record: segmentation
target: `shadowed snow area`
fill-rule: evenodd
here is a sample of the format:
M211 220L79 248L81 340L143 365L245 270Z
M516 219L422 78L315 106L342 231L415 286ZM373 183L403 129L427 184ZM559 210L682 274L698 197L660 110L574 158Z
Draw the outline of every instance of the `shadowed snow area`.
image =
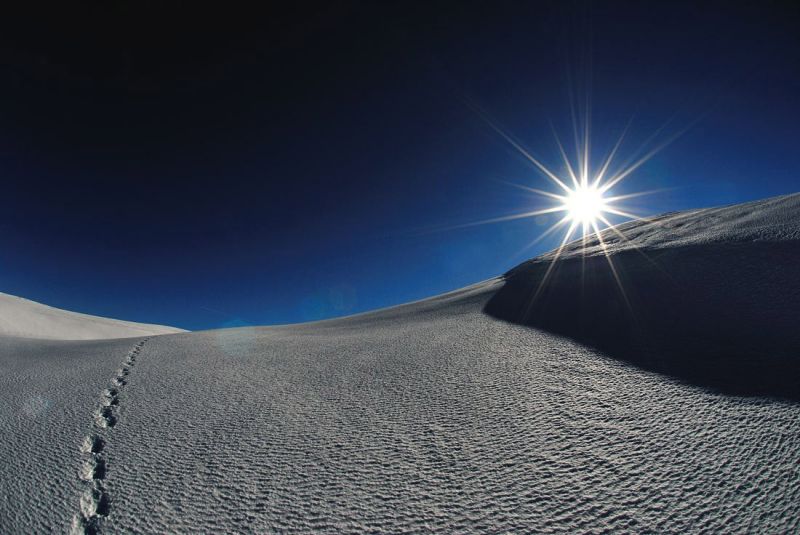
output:
M633 222L602 232L602 242L594 237L567 245L554 265L554 252L522 264L506 275L507 283L490 301L485 310L495 317L549 331L600 349L610 356L702 386L740 395L769 395L800 400L800 216L800 195L789 195L740 205L668 214L647 221Z
M221 330L152 337L146 341L55 342L0 338L0 491L0 532L154 533L395 532L793 532L800 529L800 406L794 391L779 382L741 396L726 387L675 369L668 358L682 359L681 338L693 359L705 358L689 322L663 312L640 315L648 329L655 318L669 318L671 327L655 327L658 342L644 348L659 359L662 368L632 356L641 342L636 331L622 344L605 344L564 326L564 318L544 325L519 314L541 274L541 258L497 279L427 300L354 317L302 325ZM800 196L790 196L741 206L663 216L654 223L627 224L622 231L642 245L655 263L628 260L623 279L633 310L655 299L673 307L672 288L659 279L659 291L638 294L651 269L665 271L692 288L690 305L725 312L738 328L705 333L714 368L721 365L724 338L742 330L741 340L764 343L747 354L796 375L792 351L797 327L795 281ZM563 269L553 276L565 302L578 298L608 312L615 287L598 274L598 289L575 294ZM623 319L595 314L582 322L605 321L603 328L625 329ZM775 300L761 308L775 326L747 308L759 298ZM594 265L589 257L586 270L609 270L604 256ZM756 324L763 337L742 325L737 312ZM567 262L582 262L580 252L570 246ZM626 258L627 246L619 242L614 260ZM558 297L544 292L539 296L554 307ZM734 368L752 374L757 365ZM680 309L700 320L702 313Z
M165 326L124 321L78 313L55 308L22 298L0 293L0 335L42 339L79 340L108 339L185 332L181 329Z

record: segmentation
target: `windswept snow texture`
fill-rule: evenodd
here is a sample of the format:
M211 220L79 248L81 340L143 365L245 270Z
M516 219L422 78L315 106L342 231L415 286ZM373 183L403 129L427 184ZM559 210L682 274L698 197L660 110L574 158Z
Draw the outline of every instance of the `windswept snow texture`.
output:
M81 476L83 465L81 450L84 439L92 431L93 416L100 402L100 393L137 340L71 342L0 337L0 534L67 533L79 509L84 487Z
M56 342L0 338L0 491L0 533L84 531L105 533L508 532L783 533L800 531L800 404L793 396L738 396L642 366L569 337L483 312L512 281L494 280L435 298L360 316L305 325L221 330L153 337L146 341ZM720 240L731 241L732 232L753 237L745 211L770 211L757 233L783 248L796 244L797 196L709 212L740 226ZM103 490L87 517L84 510L86 485ZM97 422L97 410L111 404L112 428ZM731 280L732 295L756 280ZM103 439L99 455L92 453L95 435ZM779 278L788 266L775 266ZM113 397L107 393L124 380Z
M0 335L42 339L79 340L106 339L121 338L185 332L181 329L166 326L138 323L88 315L59 309L8 294L0 293Z

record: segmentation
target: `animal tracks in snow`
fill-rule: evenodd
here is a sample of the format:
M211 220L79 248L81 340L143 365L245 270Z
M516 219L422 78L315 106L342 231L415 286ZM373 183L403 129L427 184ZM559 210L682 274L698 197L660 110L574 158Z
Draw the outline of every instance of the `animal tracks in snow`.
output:
M80 500L80 512L73 518L72 533L76 535L92 535L100 533L103 521L111 512L111 501L104 484L108 469L106 460L103 454L106 446L104 435L116 426L119 420L117 412L120 404L120 392L127 384L127 380L139 354L147 339L143 339L128 354L125 361L110 382L110 386L103 391L101 403L95 413L93 433L85 437L80 447L83 460L78 475L87 487Z

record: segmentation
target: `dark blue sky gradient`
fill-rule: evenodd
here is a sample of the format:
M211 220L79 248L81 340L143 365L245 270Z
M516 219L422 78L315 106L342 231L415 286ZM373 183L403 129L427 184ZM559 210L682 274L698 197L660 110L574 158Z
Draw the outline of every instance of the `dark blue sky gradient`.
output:
M568 88L583 93L590 73L595 156L609 149L630 117L635 117L621 156L627 155L668 119L660 140L694 122L694 126L614 191L620 193L659 188L670 189L628 205L643 214L737 202L798 191L797 157L800 81L797 9L779 4L693 3L546 3L522 5L476 2L415 7L362 4L257 14L153 9L125 3L65 12L20 13L3 17L0 117L0 241L0 291L81 312L194 329L307 321L362 311L425 297L494 276L555 245L552 239L523 250L553 219L526 220L449 230L441 228L537 207L543 204L501 181L551 188L469 108L476 102L546 163L559 168L548 120L567 138L570 134Z

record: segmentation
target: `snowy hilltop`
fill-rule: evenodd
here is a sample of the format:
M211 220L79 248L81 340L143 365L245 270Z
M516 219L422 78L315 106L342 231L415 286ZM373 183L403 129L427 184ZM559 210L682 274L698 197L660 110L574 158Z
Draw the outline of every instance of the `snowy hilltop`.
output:
M41 339L76 340L109 339L186 332L181 329L166 326L138 323L112 319L67 311L3 293L0 293L0 336L11 336Z

